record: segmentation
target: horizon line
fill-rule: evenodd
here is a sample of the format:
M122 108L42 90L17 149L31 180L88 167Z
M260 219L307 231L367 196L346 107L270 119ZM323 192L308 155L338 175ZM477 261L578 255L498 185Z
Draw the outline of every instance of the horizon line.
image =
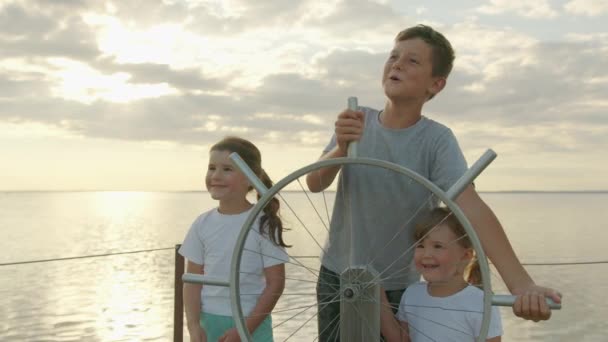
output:
M144 193L194 193L198 192L205 193L209 191L205 190L98 190L100 189L92 190L84 190L79 190L0 190L0 193L46 193L55 192L59 193L82 192L121 192ZM596 190L587 190L584 189L580 190L481 190L477 193L551 193L608 193L608 189ZM284 192L302 192L302 190L281 190ZM328 190L324 192L335 192L335 190Z

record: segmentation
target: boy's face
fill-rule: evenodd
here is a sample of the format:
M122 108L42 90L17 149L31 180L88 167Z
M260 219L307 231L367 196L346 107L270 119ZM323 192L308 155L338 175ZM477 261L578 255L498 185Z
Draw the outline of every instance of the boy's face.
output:
M407 100L418 99L425 101L432 95L439 92L445 84L445 77L432 77L432 47L419 38L413 38L407 40L396 42L385 64L382 80L382 84L387 97L392 100L409 99Z

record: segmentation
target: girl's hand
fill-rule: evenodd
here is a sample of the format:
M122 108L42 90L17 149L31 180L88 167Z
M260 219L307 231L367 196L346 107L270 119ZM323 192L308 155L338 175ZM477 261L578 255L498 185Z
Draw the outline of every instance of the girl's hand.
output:
M340 150L346 155L348 143L355 141L360 139L363 132L364 113L360 111L355 111L347 109L338 115L337 121L335 123L335 132L337 144Z
M190 342L207 342L205 331L197 324L196 326L188 327L188 331L190 336Z
M557 291L553 289L532 284L526 288L514 290L513 293L517 298L513 306L513 311L516 316L537 322L543 320L548 320L551 316L551 311L546 302L545 298L548 297L557 303L561 303L562 295Z
M233 328L225 332L219 339L218 342L239 342L241 341L240 337L236 328Z

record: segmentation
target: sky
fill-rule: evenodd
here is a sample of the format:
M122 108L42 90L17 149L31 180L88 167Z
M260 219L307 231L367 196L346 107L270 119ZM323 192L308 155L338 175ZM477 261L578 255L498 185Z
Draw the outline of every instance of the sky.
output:
M200 1L0 0L0 191L106 190L117 191L203 191L209 146L226 135L237 135L252 140L262 151L264 169L276 181L317 160L331 136L336 115L345 108L348 96L357 96L361 105L381 109L385 100L380 81L383 66L398 31L417 24L428 24L441 32L452 42L457 58L445 89L424 107L423 114L452 128L470 165L490 147L499 155L475 183L481 191L570 191L608 190L608 0L383 1L379 0L255 0Z

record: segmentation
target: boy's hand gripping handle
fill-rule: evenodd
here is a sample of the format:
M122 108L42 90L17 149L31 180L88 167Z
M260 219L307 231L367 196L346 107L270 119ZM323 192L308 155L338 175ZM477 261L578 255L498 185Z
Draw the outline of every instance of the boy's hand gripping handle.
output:
M514 304L517 297L513 295L493 295L492 301L492 305L495 306L505 306L512 307ZM553 301L553 300L549 298L545 298L546 302L550 309L553 309L558 310L562 308L561 303L557 303Z

